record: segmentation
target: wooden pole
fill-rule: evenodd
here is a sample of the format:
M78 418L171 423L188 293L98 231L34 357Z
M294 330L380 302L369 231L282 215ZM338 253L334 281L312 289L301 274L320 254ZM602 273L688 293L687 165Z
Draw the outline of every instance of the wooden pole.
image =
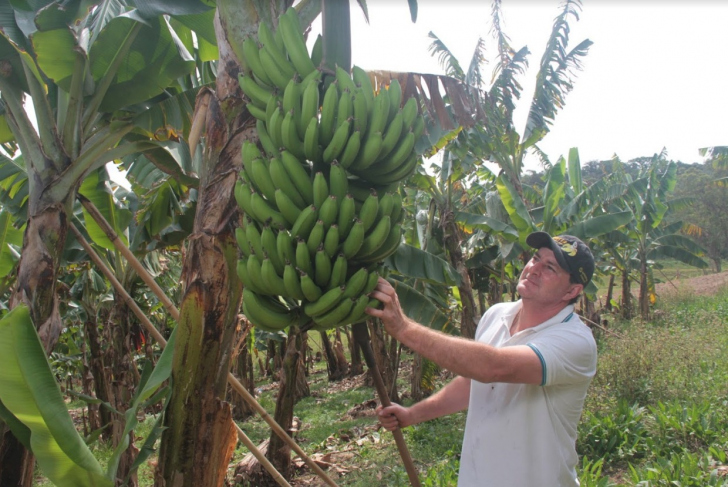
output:
M121 241L116 233L91 201L78 194L79 199L84 207L99 225L110 240L164 305L174 319L179 321L179 312L172 302L153 278L146 270L134 255ZM257 401L230 371L227 378L230 385L262 418L280 438L284 440L307 465L330 487L339 487L336 483L329 477L317 463L311 459L291 437ZM160 333L154 329L157 335ZM156 340L158 338L152 333Z
M352 326L354 338L360 346L368 367L371 372L381 404L385 407L391 405L388 393L375 360L366 323L366 322L357 323ZM417 471L409 452L401 430L396 428L392 433L409 478L410 482L413 487L420 487L420 484Z

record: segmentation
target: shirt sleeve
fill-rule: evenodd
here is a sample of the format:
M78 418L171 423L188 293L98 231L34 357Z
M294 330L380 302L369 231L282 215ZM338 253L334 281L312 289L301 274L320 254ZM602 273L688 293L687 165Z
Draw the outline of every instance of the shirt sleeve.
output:
M555 326L546 333L541 334L528 344L540 358L543 369L543 375L542 386L577 383L585 380L589 380L595 375L597 358L596 344L589 328L581 323L570 323L566 322Z

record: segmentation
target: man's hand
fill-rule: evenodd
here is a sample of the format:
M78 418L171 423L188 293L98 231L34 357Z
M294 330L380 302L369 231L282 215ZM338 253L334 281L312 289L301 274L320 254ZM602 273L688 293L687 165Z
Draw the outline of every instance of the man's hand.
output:
M377 318L381 319L388 333L396 338L398 334L405 326L406 319L401 307L395 290L388 281L380 277L377 286L369 295L372 298L379 300L383 305L381 309L367 308L366 313Z
M409 409L397 404L392 404L389 406L384 408L379 406L376 410L380 423L383 427L389 431L392 431L399 428L403 428L414 423Z

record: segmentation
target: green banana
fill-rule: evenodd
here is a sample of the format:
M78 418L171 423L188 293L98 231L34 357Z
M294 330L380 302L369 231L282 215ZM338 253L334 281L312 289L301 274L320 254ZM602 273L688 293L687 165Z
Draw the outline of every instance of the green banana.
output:
M304 305L303 308L305 314L311 317L319 316L334 308L341 300L341 296L343 293L344 287L340 287L338 288L334 288L324 293L321 297L314 301ZM303 282L303 276L302 278L302 284Z
M300 281L302 292L306 300L312 303L316 302L323 296L323 291L318 287L310 276L310 274L302 271L300 273Z
M273 86L274 84L267 75L261 63L259 55L259 47L257 42L252 36L247 36L243 42L242 47L242 51L245 62L252 73L254 75L263 83L269 86Z
M311 51L311 59L313 64L318 68L321 64L323 56L323 39L321 34L318 34Z
M378 209L377 220L379 220L385 216L391 216L392 210L393 210L394 200L393 194L390 192L386 192L379 200L379 205Z
M369 76L365 70L358 66L354 65L352 68L352 77L355 85L361 88L363 93L368 100L367 102L370 110L373 104L374 94L374 89Z
M259 84L250 76L239 74L238 79L241 88L243 92L251 101L257 107L264 110L271 96L273 96L273 92L265 88Z
M252 194L250 188L247 184L242 182L238 180L234 188L234 196L237 203L240 209L242 209L245 214L252 216L252 207L250 203Z
M295 251L295 257L296 267L301 270L308 274L312 275L314 270L313 263L311 258L311 254L308 249L307 242L303 239L298 239Z
M252 164L254 160L259 159L263 157L259 149L255 144L248 140L242 143L241 152L241 158L243 166L246 172L250 176L252 173Z
M281 276L284 268L284 261L280 259L277 250L277 238L272 228L268 225L266 225L261 232L261 245L264 253L272 263L277 274Z
M391 154L367 170L367 175L371 177L382 175L393 171L400 167L408 158L413 152L415 141L415 137L414 132L410 131L401 138Z
M290 232L292 237L299 237L304 239L307 239L318 218L318 211L316 207L310 204L308 207L304 208L296 221L291 228Z
M254 290L254 285L251 281L247 271L247 257L243 257L242 259L238 260L236 267L236 272L238 277L243 284L245 288L250 288Z
M369 118L368 129L367 127L368 133L379 132L384 133L388 120L390 101L390 99L387 92L381 89L374 99L371 117Z
M403 128L403 120L404 116L401 110L399 111L388 125L388 126L382 140L382 146L380 152L377 157L377 160L382 160L393 150L399 141Z
M339 212L337 220L337 224L339 228L340 237L342 238L348 234L354 222L355 211L356 211L354 199L352 195L347 193L339 205Z
M280 212L289 224L292 227L300 215L302 210L294 203L284 191L280 189L276 189L275 196L275 202Z
M302 195L300 194L285 168L280 158L275 157L270 159L268 169L269 167L270 178L275 188L282 190L285 194L295 205L299 210L299 211L308 205Z
M357 156L350 167L355 172L360 173L369 167L376 161L381 149L383 141L381 132L377 131L375 132L369 132Z
M333 309L323 314L313 317L314 321L318 327L328 328L337 326L341 323L343 319L347 317L353 307L355 301L349 298L340 301Z
M251 162L251 174L254 185L257 191L264 196L273 205L275 201L275 193L276 187L271 178L269 169L267 163L261 158L257 158Z
M345 254L339 254L334 263L332 267L331 276L327 288L329 289L343 285L346 281L346 276L348 268L348 261L344 255Z
M403 129L406 130L410 129L413 125L418 114L418 106L417 101L414 97L410 97L406 102L402 108L403 120Z
M333 223L337 221L339 203L337 197L331 193L324 201L319 209L319 221L322 221L324 229L328 230L328 229Z
M366 98L361 88L356 88L353 94L353 107L354 129L362 132L366 131L368 119L368 106Z
M285 230L279 230L276 239L276 249L280 259L283 263L288 262L295 263L295 249L293 240L289 232Z
M271 205L258 193L252 193L251 200L251 205L255 219L262 223L263 222L268 222L272 225L279 228L287 228L289 225L287 221L279 211L271 207Z
M328 184L323 173L321 171L317 171L314 177L313 184L313 203L317 208L321 208L321 206L326 199L329 195L329 191Z
M375 289L378 283L379 279L379 274L375 270L370 271L365 285L362 291L362 294L368 295Z
M303 138L311 120L317 119L320 99L319 88L319 82L310 82L305 87L303 92L301 101L300 122L298 126L299 135Z
M348 179L347 174L343 167L335 161L331 163L331 166L329 172L329 191L331 195L336 196L340 203L348 192Z
M246 287L243 291L243 310L247 318L255 325L265 330L274 332L282 330L290 326L297 320L298 316L295 311L290 311L286 312L275 308L261 296Z
M282 106L284 113L292 111L300 113L302 97L301 85L298 81L298 77L296 76L290 79L283 93Z
M275 144L268 131L266 127L266 122L259 120L256 123L257 134L263 148L268 156L269 157L277 157L279 153L279 148Z
M321 244L322 244L325 237L326 231L323 220L319 219L316 223L311 231L307 240L307 247L311 255L314 255Z
M338 161L342 168L349 168L355 160L361 147L361 131L355 130L349 138L342 152L339 156Z
M328 146L334 134L336 127L336 119L339 96L335 83L331 83L325 91L322 104L319 128L319 134L320 138L319 143L323 146Z
M240 249L243 256L246 257L251 254L251 248L246 236L245 231L242 227L237 227L235 230L235 236L237 244Z
M246 239L248 242L252 254L263 255L262 240L261 233L258 229L255 223L251 222L246 226L245 231Z
M251 254L247 260L247 272L254 289L259 290L261 294L273 294L272 290L265 281L262 275L262 267L261 262L255 254Z
M331 260L325 251L322 244L321 244L315 254L314 259L314 281L319 287L325 288L330 280L332 269L332 265Z
M350 231L344 240L341 247L342 251L348 260L353 258L362 246L365 237L365 233L362 221L357 219L352 226Z
M379 205L379 199L376 191L372 188L369 195L363 203L359 211L359 219L363 222L363 226L365 233L373 225L377 218Z
M349 139L351 123L348 119L338 125L330 142L323 151L323 162L329 164L341 154Z
M335 71L335 75L339 88L342 93L346 90L353 92L356 86L350 75L346 70L339 66L337 66Z
M290 110L286 114L281 125L281 138L284 147L299 159L305 159L304 145L303 141L299 138L297 126L296 124L294 110Z
M309 205L313 203L313 187L309 173L307 170L307 166L305 166L290 152L285 150L280 153L282 163L290 178L305 201Z
M392 193L393 199L391 218L392 224L401 222L400 218L404 213L402 197L399 191L397 190Z
M266 284L271 291L273 295L285 296L287 293L284 284L283 278L276 271L275 267L270 258L270 256L266 256L261 265L261 274Z
M264 54L268 54L278 69L279 74L289 80L294 77L296 72L294 67L286 57L286 53L276 41L273 33L265 22L260 22L259 26L258 35L262 48L259 53L264 69L273 82L277 84L263 58ZM287 82L282 86L278 85L280 89L284 90Z
M356 260L363 260L380 248L384 243L389 235L391 224L390 216L386 216L378 221L373 230L365 237L361 246L355 257Z
M309 55L302 32L301 32L298 18L294 8L290 7L286 13L279 18L279 29L281 32L284 44L290 59L295 68L302 76L306 76L316 69ZM292 10L293 14L289 14Z
M339 101L337 109L337 119L336 123L338 128L343 122L348 120L353 117L353 109L354 105L353 100L353 93L346 88L339 96Z
M398 224L393 224L388 236L384 243L375 251L364 258L365 261L372 262L379 262L395 252L399 246L401 242L402 229L401 224L397 223Z
M286 87L289 80L296 74L292 66L286 60L287 66L284 64L280 64L282 60L276 60L276 57L280 55L275 48L272 49L265 45L259 50L260 61L267 75L276 87L283 91Z
M356 300L351 310L348 315L341 320L340 325L341 326L354 323L357 323L365 319L366 315L365 310L370 300L368 296L364 295L360 295Z
M398 168L393 171L376 177L379 183L389 184L398 182L406 178L414 172L420 161L420 157L416 153L412 153Z
M345 283L345 290L343 296L350 298L356 297L360 295L364 289L367 283L369 277L369 273L366 268L362 267L355 272Z
M266 121L266 112L253 103L246 103L246 108L251 115L258 120Z
M323 243L324 247L324 250L329 257L329 258L333 258L337 251L339 246L339 241L340 237L338 224L334 223L329 228L326 233Z
M268 120L266 125L270 136L275 146L275 147L279 148L283 146L282 137L282 133L281 126L285 115L284 114L281 106L276 105L276 107Z
M424 117L420 115L421 116L417 116L412 126L412 131L415 135L415 139L418 140L422 135L425 131L425 121Z
M283 273L283 281L286 293L287 296L296 300L300 301L305 299L302 289L299 275L295 268L291 263L286 263Z
M388 118L388 122L390 122L400 110L400 107L402 99L402 90L398 78L393 78L390 83L387 90L387 94L390 100Z
M303 149L306 159L315 162L321 161L322 155L322 151L319 142L319 123L317 118L313 116L310 120L304 134L303 143Z

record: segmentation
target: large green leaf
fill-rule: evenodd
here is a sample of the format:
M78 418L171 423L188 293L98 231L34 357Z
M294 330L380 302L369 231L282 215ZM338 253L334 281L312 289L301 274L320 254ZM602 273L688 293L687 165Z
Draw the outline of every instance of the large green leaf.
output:
M578 148L571 148L569 152L568 161L568 171L570 184L575 194L580 194L583 190L583 183L581 166Z
M419 323L430 328L453 334L457 333L457 329L450 318L446 315L426 297L410 286L400 281L390 278L388 280L396 290L400 304L406 316Z
M398 247L397 251L385 260L385 265L408 277L427 280L436 284L444 284L451 286L460 284L461 278L458 272L446 261L430 253L408 244L403 243Z
M699 257L689 251L679 247L669 246L664 245L652 249L647 254L647 258L652 260L667 259L674 259L697 268L706 268L710 265Z
M511 219L511 221L521 235L525 236L535 230L533 222L526 206L522 199L511 183L506 177L499 176L496 181L496 186L502 202Z
M579 222L568 229L563 233L575 236L581 239L593 238L613 231L625 225L633 220L633 214L629 211L623 211L599 216L583 221Z
M13 218L7 211L0 209L0 276L7 276L15 266L19 256L16 250L9 245L13 245L18 247L22 247L23 229L16 229L13 225Z
M106 175L105 167L93 172L86 177L79 189L79 193L92 202L109 224L125 246L129 246L125 231L133 215L129 210L117 206L111 190L106 183L106 178L99 178L100 174ZM84 208L83 212L86 230L94 243L108 250L114 250L114 244L90 214Z
M176 35L173 36L167 23L162 19L149 20L149 25L141 29L134 39L130 51L117 71L112 84L105 95L100 110L108 112L148 100L161 93L175 82L176 78L191 72L195 69L195 62ZM118 54L119 48L123 45L137 23L136 19L123 15L109 22L99 36L90 51L91 71L95 80L101 79L111 67L111 64Z
M7 314L0 322L0 398L5 406L15 417L29 428L31 433L30 440L31 448L44 475L59 487L112 487L114 483L104 476L102 469L76 430L53 374L44 351L30 317L27 307L20 305Z
M478 215L466 212L458 212L455 216L456 221L464 226L467 230L480 229L489 232L493 232L509 240L514 240L518 238L518 231L511 226L499 220L482 215Z
M553 234L554 226L553 221L560 211L565 194L565 184L566 166L565 162L562 158L558 163L551 167L548 173L548 177L544 191L544 199L543 223L542 230Z
M47 31L39 31L34 34L31 39L34 51L37 55L38 64L44 73L58 85L66 90L70 87L71 79L74 73L77 54L79 47L73 34L68 27Z

